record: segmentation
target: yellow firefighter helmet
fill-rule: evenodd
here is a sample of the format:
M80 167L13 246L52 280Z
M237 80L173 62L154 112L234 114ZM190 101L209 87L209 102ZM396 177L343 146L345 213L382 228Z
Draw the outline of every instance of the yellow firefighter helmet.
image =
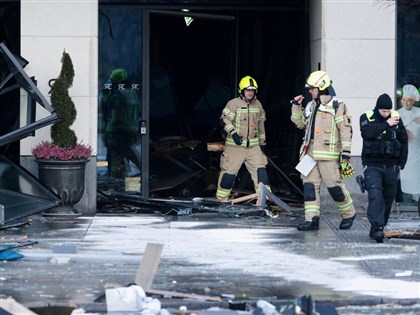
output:
M256 81L250 76L245 76L240 80L238 90L240 94L244 89L252 89L256 91L257 93L258 89L258 85Z
M335 96L335 92L332 86L332 81L329 76L325 71L313 71L308 77L306 81L306 85L304 85L308 88L318 88L319 92L326 91L327 91L329 95L334 96Z
M327 86L330 86L332 82L328 74L324 71L316 71L311 73L307 79L306 83L306 87L308 88L312 88L314 87L319 89L319 91L323 91L329 87Z

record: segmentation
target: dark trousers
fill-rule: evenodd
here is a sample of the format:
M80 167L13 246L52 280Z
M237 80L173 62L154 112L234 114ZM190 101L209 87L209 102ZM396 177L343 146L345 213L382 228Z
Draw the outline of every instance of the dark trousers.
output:
M367 166L364 172L365 183L368 194L368 199L369 203L367 211L368 219L373 230L380 229L386 225L390 214L393 202L396 196L398 180L400 171L398 166L389 166L383 167Z
M137 134L134 132L126 132L120 131L118 132L111 132L106 134L107 157L108 161L108 168L111 176L115 178L124 178L126 170L125 169L125 159L132 161L141 171L141 162L136 155L132 149L132 145L136 143L137 138Z

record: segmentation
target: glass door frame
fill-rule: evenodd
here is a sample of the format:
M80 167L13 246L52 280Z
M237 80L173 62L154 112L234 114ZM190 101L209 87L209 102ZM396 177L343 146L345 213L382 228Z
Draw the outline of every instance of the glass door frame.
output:
M142 38L143 42L142 66L142 111L141 115L142 119L142 126L140 134L142 146L141 147L141 154L142 158L141 163L141 196L148 199L150 190L149 182L150 172L149 174L150 152L150 99L150 37L151 35L150 18L152 14L157 14L171 16L190 17L200 19L208 19L224 21L231 21L236 20L234 16L188 12L164 10L152 9L143 9L143 34ZM235 74L235 78L237 78L238 66L237 62L238 58L237 45L237 30L235 33Z

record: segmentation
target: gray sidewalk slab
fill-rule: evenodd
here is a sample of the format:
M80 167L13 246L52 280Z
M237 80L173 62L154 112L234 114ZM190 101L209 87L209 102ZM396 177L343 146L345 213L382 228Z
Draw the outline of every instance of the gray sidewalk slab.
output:
M105 287L110 284L126 285L134 282L141 261L148 243L160 243L164 245L161 260L152 287L154 289L214 296L227 296L236 300L254 301L261 299L272 301L291 300L308 293L317 301L331 301L338 305L362 305L388 302L411 305L420 300L420 241L386 240L384 244L378 244L368 238L369 225L364 213L358 213L353 228L346 231L338 230L340 219L336 212L322 213L320 231L302 232L295 229L301 214L296 211L291 215L282 214L277 218L258 216L234 218L215 214L195 214L191 216L165 216L154 214L99 214L93 217L81 217L71 222L53 222L39 215L31 216L31 225L4 231L0 237L7 237L27 235L30 240L39 241L36 245L18 250L25 256L22 260L0 262L0 292L3 297L10 296L23 305L33 306L82 305L103 310L104 305L94 301L105 292ZM420 221L417 213L403 213L391 218L389 227L420 229ZM174 306L188 302L162 298L163 305ZM204 308L212 304L195 302L194 306Z

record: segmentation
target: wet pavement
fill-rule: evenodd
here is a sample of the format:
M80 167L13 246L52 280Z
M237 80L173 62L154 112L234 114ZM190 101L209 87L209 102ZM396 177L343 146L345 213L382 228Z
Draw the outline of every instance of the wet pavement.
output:
M344 231L338 229L340 219L336 210L322 213L319 231L299 232L295 227L301 218L302 209L295 209L291 215L281 212L278 218L270 218L262 214L234 216L220 213L196 213L192 215L135 214L131 213L99 214L93 217L80 217L71 221L55 221L37 214L30 217L30 224L0 231L0 238L17 238L25 235L37 244L16 249L25 256L19 260L0 262L0 297L12 297L20 303L33 309L60 306L81 307L92 312L106 314L106 304L102 296L110 284L125 286L135 281L136 274L148 243L164 244L161 260L151 289L181 292L191 294L222 297L222 302L196 301L157 296L163 307L176 309L182 305L188 305L189 309L206 309L211 306L228 307L228 300L254 302L261 299L274 303L292 303L299 296L310 294L316 301L332 303L343 314L420 314L420 240L388 238L381 245L368 238L369 227L365 212L358 213L352 229ZM419 214L411 209L391 214L388 230L420 230ZM376 310L372 305L381 304L384 308L387 303L393 307Z

